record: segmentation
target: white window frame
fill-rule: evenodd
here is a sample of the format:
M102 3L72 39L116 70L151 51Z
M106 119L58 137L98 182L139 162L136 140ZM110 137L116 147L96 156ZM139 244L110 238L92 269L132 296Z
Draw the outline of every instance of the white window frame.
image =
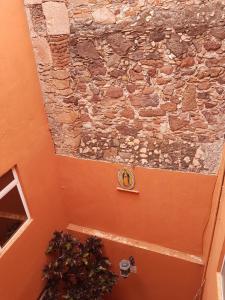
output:
M22 202L27 218L27 219L20 227L10 238L5 244L2 248L0 245L0 254L1 254L6 251L13 242L23 233L25 229L31 222L32 221L28 207L23 193L22 188L20 184L18 176L15 168L13 168L8 171L12 171L14 179L4 188L0 191L0 201L6 195L15 187L17 187L18 192Z

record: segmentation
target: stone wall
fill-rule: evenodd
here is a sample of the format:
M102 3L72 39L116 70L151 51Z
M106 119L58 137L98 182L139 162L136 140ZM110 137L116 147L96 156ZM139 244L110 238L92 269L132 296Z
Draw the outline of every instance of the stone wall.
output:
M63 1L25 0L26 10L42 88L51 132L55 145L56 153L64 155L126 163L151 167L200 172L211 174L216 172L224 139L225 119L225 72L225 1L201 0L190 1L112 0L67 0Z

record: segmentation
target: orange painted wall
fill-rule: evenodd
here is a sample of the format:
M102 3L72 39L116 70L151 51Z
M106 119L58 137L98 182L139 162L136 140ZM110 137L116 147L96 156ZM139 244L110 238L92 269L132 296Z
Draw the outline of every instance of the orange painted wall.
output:
M125 192L117 191L117 171L120 166L115 164L57 156L63 201L67 209L67 215L69 222L75 224L105 231L123 236L145 241L189 253L202 256L203 250L203 238L209 219L215 185L217 177L188 173L174 172L163 170L135 168L136 179L137 183L135 189L141 191L138 195ZM108 300L119 300L123 299L132 300L146 299L163 300L167 299L180 300L189 300L193 299L201 285L203 270L202 266L148 251L105 240L106 252L116 267L121 259L132 255L136 258L139 272L127 280L121 280Z
M45 262L44 250L53 230L64 228L69 222L111 232L129 237L196 254L202 254L202 237L208 218L216 177L167 171L136 168L137 188L141 194L134 195L117 191L116 173L118 165L94 161L88 161L62 157L55 157L46 119L43 108L39 84L22 0L0 1L0 175L16 164L33 221L27 229L5 254L0 257L0 299L9 300L35 300L41 289L41 269ZM173 300L179 299L181 291L185 291L187 297L192 296L200 282L201 267L159 255L150 255L142 250L137 250L126 247L119 247L107 241L106 246L107 252L116 264L121 257L130 255L131 249L140 268L140 273L130 281L123 281L115 292L113 300L121 300L120 295L127 295L126 299L165 299L165 292L173 296ZM67 213L67 219L64 214L64 205ZM61 202L60 191L63 196L63 203ZM56 179L60 172L60 182Z
M0 175L13 166L17 165L18 172L33 221L22 235L0 259L0 300L36 300L41 288L41 273L45 260L44 252L49 239L54 229L65 227L65 221L57 184L56 175L54 150L52 145L47 123L44 113L42 101L27 24L22 0L12 0L8 1L0 1L0 35L1 39L0 46Z
M225 165L225 150L224 148L223 155L221 161L220 167L218 173L216 182L213 194L212 201L211 210L209 219L204 236L203 245L203 258L206 263L208 261L210 249L213 237L216 220L217 216L218 208L221 197L223 183L224 179Z
M202 266L175 258L130 246L103 239L104 245L104 254L109 257L113 266L113 271L119 274L119 261L122 259L127 259L132 255L135 259L137 270L137 274L132 274L126 279L120 277L116 286L114 287L113 292L106 300L177 300L192 300L194 297L200 285L202 270ZM87 236L83 234L72 231L69 231L75 236L83 241Z
M207 223L211 207L211 199L213 192L216 179L216 176L208 176L196 174L167 171L137 167L135 171L137 184L136 189L140 191L140 195L117 191L117 171L120 165L95 161L77 159L57 156L61 186L63 194L63 200L66 206L68 215L69 222L79 225L106 231L132 238L141 240L193 254L202 255L202 250L203 234Z
M216 224L212 244L211 250L209 254L209 259L206 271L206 279L203 296L203 300L220 300L221 296L218 287L217 272L220 272L223 259L225 255L225 191L224 187L225 183L223 176L225 160L225 153L224 151L222 162L221 170L220 175L218 180L222 183L222 188L221 195L217 190L216 194L217 198L216 197L216 202L214 198L212 213L212 217L216 215ZM217 211L216 210L217 205L219 200L219 207ZM206 239L206 247L207 243L208 239ZM208 229L212 231L211 227Z

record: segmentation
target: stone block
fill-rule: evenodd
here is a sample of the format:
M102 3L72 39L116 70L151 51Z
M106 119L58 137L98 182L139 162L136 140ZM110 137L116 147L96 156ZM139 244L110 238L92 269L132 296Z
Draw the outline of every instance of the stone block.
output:
M89 4L89 0L69 0L68 3L69 6L78 7L84 5L88 5Z
M63 111L55 114L55 118L56 122L67 124L71 124L75 122L79 117L79 112L77 111Z
M36 55L37 63L40 63L46 65L46 64L50 65L52 64L52 60L50 48L48 43L46 39L42 37L38 37L33 39L33 43L34 51Z
M48 34L51 35L69 34L70 32L70 27L69 23L68 12L65 4L60 2L46 2L42 4L43 7L43 11L46 19L47 29Z
M93 17L95 22L98 23L107 25L108 24L112 24L116 22L116 20L115 16L108 8L104 7L94 10L94 12L92 14Z
M24 4L27 5L41 4L42 2L42 0L24 0Z
M111 86L107 91L106 95L111 98L119 98L123 96L123 92L122 88L114 86Z
M169 116L169 124L172 131L175 131L180 130L184 127L188 125L189 121L188 121L176 116Z

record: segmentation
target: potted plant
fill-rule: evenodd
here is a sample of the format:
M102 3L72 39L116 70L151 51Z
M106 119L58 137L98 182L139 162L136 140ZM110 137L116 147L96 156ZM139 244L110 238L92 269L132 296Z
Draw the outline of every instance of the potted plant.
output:
M42 300L59 300L63 299L74 300L101 300L106 294L110 293L117 280L117 275L110 270L111 263L107 257L103 256L102 249L103 248L101 239L93 236L90 237L83 243L76 239L71 234L60 232L54 232L53 237L50 242L46 253L50 258L50 262L45 267L43 271L46 283L42 294L40 298Z

